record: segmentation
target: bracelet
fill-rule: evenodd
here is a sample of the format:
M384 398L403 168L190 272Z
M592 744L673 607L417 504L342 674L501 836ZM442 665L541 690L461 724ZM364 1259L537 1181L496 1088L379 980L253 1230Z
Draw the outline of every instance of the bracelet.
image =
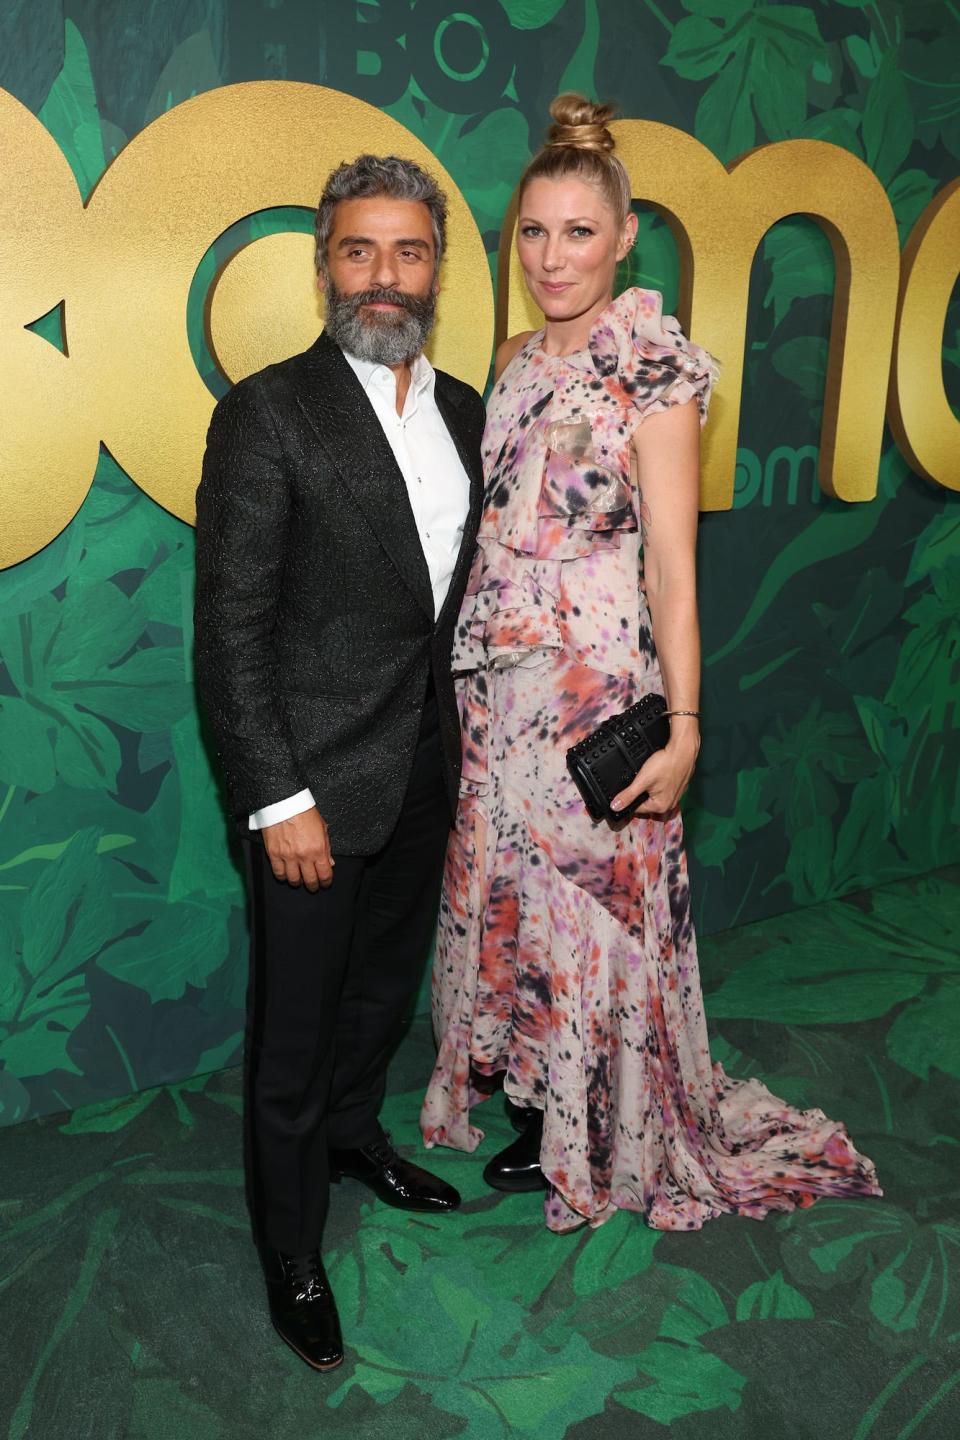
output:
M678 709L664 711L666 716L689 716L700 719L700 712L695 710Z

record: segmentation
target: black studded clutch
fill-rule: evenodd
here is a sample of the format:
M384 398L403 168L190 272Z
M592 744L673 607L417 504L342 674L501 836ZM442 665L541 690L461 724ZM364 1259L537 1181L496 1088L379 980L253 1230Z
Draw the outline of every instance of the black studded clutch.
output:
M657 750L664 748L670 739L670 721L664 696L650 693L631 707L604 720L598 728L567 751L566 760L569 771L583 798L589 813L594 820L618 820L630 815L647 796L641 795L623 811L612 811L610 801L631 783L647 758Z

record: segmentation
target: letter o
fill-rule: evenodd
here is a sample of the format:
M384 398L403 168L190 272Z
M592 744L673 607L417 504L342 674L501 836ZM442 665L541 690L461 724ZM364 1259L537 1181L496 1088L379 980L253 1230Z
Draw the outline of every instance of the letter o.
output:
M458 114L472 114L501 94L513 68L516 37L512 35L509 21L498 0L458 0L454 6L450 0L419 0L407 31L407 47L414 75L430 99L445 110ZM460 77L445 73L438 60L442 58L444 41L453 25L470 24L486 39L486 60L480 70Z
M77 282L76 333L83 358L86 389L103 421L105 444L138 485L169 511L192 524L203 448L213 400L196 369L189 348L186 325L187 298L198 263L217 236L244 215L281 205L315 206L328 172L336 164L366 151L401 153L435 173L450 199L450 240L441 278L443 293L432 354L437 363L480 388L487 375L493 331L492 287L482 240L463 196L429 150L401 124L362 101L316 85L267 80L234 85L207 92L170 110L133 138L101 178L88 205L87 268ZM250 352L258 358L294 353L303 340L303 317L281 306L265 353L262 336L251 336ZM231 349L232 365L246 370L242 337ZM311 264L300 237L290 237L304 266ZM223 327L242 334L242 322L221 315ZM237 306L248 291L240 284L229 289ZM303 293L314 283L310 266Z
M753 450L743 446L737 448L733 504L733 509L746 508L759 494L763 476L759 458Z

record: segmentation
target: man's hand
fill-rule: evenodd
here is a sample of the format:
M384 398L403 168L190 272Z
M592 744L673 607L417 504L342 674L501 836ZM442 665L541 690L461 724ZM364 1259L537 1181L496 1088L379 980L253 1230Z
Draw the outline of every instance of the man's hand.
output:
M304 885L311 892L331 886L335 861L331 857L327 825L315 806L306 811L262 829L263 840L275 877L294 886Z

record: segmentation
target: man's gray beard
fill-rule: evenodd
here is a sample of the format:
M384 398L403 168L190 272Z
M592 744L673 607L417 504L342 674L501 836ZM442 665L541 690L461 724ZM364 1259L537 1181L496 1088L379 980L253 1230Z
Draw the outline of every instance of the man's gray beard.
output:
M341 293L327 275L325 286L325 328L328 335L345 351L357 358L368 362L390 366L408 362L423 350L433 325L436 305L435 292L420 297L388 289L372 289L350 294ZM363 316L361 307L379 301L387 302L404 307L396 312L372 311Z

